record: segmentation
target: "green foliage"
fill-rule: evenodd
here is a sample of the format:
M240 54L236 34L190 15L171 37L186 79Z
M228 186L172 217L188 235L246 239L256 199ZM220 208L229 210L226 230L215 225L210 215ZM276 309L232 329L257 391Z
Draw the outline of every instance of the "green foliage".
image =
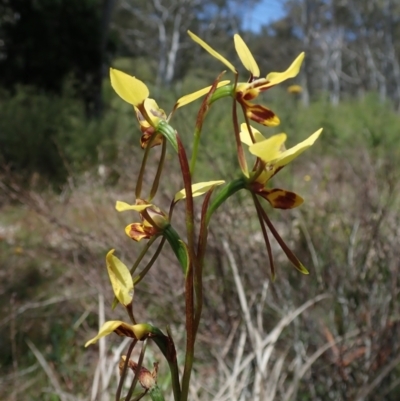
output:
M20 87L14 96L4 91L0 95L0 162L29 179L35 173L59 185L69 176L91 169L99 163L111 166L120 152L138 146L140 134L136 126L136 119L131 106L121 103L115 94L111 93L109 85L105 85L105 97L109 105L102 119L87 120L83 103L75 99L68 87L62 97L43 94L31 88ZM321 144L317 144L324 152L331 153L344 147L356 147L362 142L378 157L388 153L394 157L399 153L397 128L400 124L400 117L393 110L390 104L380 102L378 96L372 93L360 100L347 100L335 107L323 99L313 102L309 108L304 108L297 97L288 99L284 90L272 89L266 95L266 104L277 113L282 122L279 127L262 129L266 135L284 131L289 135L289 145L305 138L320 127L324 127ZM231 109L230 99L225 99L207 117L203 129L199 159L199 179L206 178L210 168L235 177L238 168L236 160L232 155L233 142L225 139L234 133L227 132ZM152 95L158 99L160 105L168 113L179 96L203 87L208 83L202 78L194 77L176 85L173 91L162 91L150 88ZM184 141L191 142L199 99L195 104L176 110L173 121Z
M272 89L268 96L271 100L270 107L277 113L281 120L281 124L273 132L286 132L294 143L305 138L319 127L323 127L324 131L321 137L321 142L327 145L323 147L326 151L330 152L347 147L356 147L363 143L367 148L379 153L386 152L397 152L399 142L398 129L400 122L400 115L393 110L393 105L389 102L382 102L376 93L370 93L360 99L346 99L336 106L332 106L329 101L322 97L314 101L307 108L302 105L299 98L295 95L290 100L284 90Z
M400 117L386 104L373 95L335 107L320 99L305 109L295 97L285 102L283 90L271 89L264 103L277 113L283 122L280 127L263 129L263 133L288 132L288 147L305 138L322 125L325 129L315 150L282 171L273 183L292 180L293 188L307 199L303 207L284 216L280 211L269 216L289 228L282 231L312 274L300 281L298 275L285 269L285 260L279 258L279 274L273 289L276 294L277 310L265 309L269 330L274 327L279 309L289 309L322 292L332 293L332 301L312 311L281 338L282 350L300 340L311 350L326 344L325 329L329 329L333 336L351 334L352 330L362 328L356 342L351 338L343 343L344 356L352 356L351 351L359 351L358 345L372 337L372 357L379 362L365 368L364 355L354 360L347 368L350 377L346 383L337 373L339 367L328 352L317 361L310 377L304 377L299 390L298 399L307 399L310 385L322 396L330 387L337 399L342 392L353 394L359 388L358 380L366 375L373 380L389 361L385 356L386 348L398 350L395 340L399 331L396 315L386 311L388 288L393 286L390 308L395 309L398 291L395 266L397 251L398 203L391 180L398 184L397 159L400 138L396 135ZM128 180L106 190L99 185L76 187L66 215L54 199L48 201L64 219L61 235L68 226L72 230L55 245L50 244L46 232L57 231L57 226L42 228L42 221L28 222L19 205L2 212L1 226L11 226L23 220L17 239L6 233L0 241L0 264L11 267L2 283L1 312L8 317L11 295L16 292L23 306L27 298L45 300L58 294L60 282L67 286L75 276L74 287L90 265L101 276L103 270L103 248L100 256L95 247L110 234L114 236L121 224L120 216L108 207L131 184ZM109 107L102 121L89 121L84 116L83 106L67 94L64 98L51 97L21 88L16 96L3 97L0 122L1 134L7 129L8 134L25 132L25 141L37 139L29 130L32 124L42 132L53 132L62 147L73 172L84 171L102 161L120 170L131 170L137 163L131 147L138 149L139 133L132 107L121 102L105 88ZM72 383L74 394L87 391L92 377L92 356L83 356L82 347L90 328L97 329L96 302L87 296L84 305L91 303L91 314L79 331L71 328L78 319L83 306L75 301L59 303L21 314L16 321L17 332L16 343L22 353L17 355L20 370L37 362L24 342L27 336L39 348L64 383ZM229 226L233 248L247 248L238 259L243 264L247 289L255 293L267 275L266 251L257 240L258 225L247 210L248 194L238 194L215 215L222 220L214 229L216 238L221 238ZM229 321L226 309L233 310L233 320L240 318L232 292L232 279L221 261L221 250L217 241L207 259L207 282L212 283L205 295L205 315L211 318L203 330L208 342L199 347L206 370L202 377L210 378L213 361L208 351L219 342L225 344ZM229 169L236 177L237 161L231 157L229 147L234 145L228 126L231 108L231 99L225 99L207 116L202 136L198 169L199 177L219 176L219 166ZM176 304L173 284L180 283L172 264L160 265L139 296L135 307L145 307L142 316L166 316L177 326L183 312ZM185 144L190 143L198 101L195 105L178 110L172 121L182 136ZM160 93L159 105L168 113L177 97L207 83L198 78L178 85L174 94L166 90ZM6 322L0 337L2 373L10 374L13 359L10 336L10 323ZM49 394L40 393L49 383L40 369L30 375L42 378L29 389L32 399L51 399ZM96 252L82 251L85 241L72 242L78 228L94 236L86 243ZM162 192L169 193L173 177L169 159ZM118 236L118 245L124 255L134 256L129 243ZM394 370L385 387L396 380L398 372ZM161 275L160 288L151 288ZM162 306L150 302L155 298L162 300ZM372 329L366 323L367 317L372 319ZM78 259L80 272L73 271ZM387 322L380 319L386 312L388 316ZM99 224L98 215L108 224ZM85 203L89 193L93 202ZM20 155L15 144L15 158ZM397 400L394 390L392 397L386 399ZM302 180L307 173L311 181ZM316 252L314 261L310 249Z
M107 155L112 155L112 145L108 140L107 135L112 135L114 121L111 113L101 120L86 120L83 104L67 92L63 97L44 94L33 89L20 87L14 96L4 92L0 98L0 163L10 170L30 178L35 174L50 180L56 184L62 183L68 176L87 169L97 163L101 144L104 143L107 148Z

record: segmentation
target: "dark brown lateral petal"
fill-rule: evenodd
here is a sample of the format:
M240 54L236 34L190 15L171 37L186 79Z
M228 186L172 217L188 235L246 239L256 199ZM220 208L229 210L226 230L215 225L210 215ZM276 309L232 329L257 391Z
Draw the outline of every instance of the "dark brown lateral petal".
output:
M120 323L122 324L113 331L120 336L123 336L132 338L136 338L136 337L132 329L126 324L124 324Z
M270 203L273 208L284 209L292 209L301 205L304 201L304 199L295 193L290 191L288 191L281 189L276 188L272 189L265 189L258 193L263 197Z
M273 111L261 105L244 101L244 106L246 110L246 115L252 120L263 125L268 126L275 126L279 125L280 121L279 119Z

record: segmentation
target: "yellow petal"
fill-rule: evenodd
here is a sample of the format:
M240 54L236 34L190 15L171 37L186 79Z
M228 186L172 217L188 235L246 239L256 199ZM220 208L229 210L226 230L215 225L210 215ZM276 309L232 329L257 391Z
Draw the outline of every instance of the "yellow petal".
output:
M190 94L184 96L178 99L176 103L175 108L178 108L190 103L196 100L209 92L212 87L212 85L211 85L207 87L199 90ZM231 82L229 80L225 80L223 81L222 81L217 84L217 88L224 86L225 86Z
M127 203L121 201L117 201L116 204L116 210L120 212L124 211L133 210L139 212L140 212L146 209L147 208L152 206L152 204L147 204L131 205Z
M254 77L260 77L260 71L258 66L252 54L247 46L241 37L235 33L234 38L235 47L238 55L242 63L247 70L251 72Z
M221 185L226 181L220 180L216 181L212 181L204 182L197 183L192 185L192 191L193 197L196 197L201 195L205 193L210 189L215 186ZM175 194L174 202L176 202L182 199L186 198L186 193L185 188Z
M106 257L106 261L107 267L108 272L115 296L121 304L127 306L132 302L133 294L133 282L132 277L126 265L119 259L113 255L115 249L111 249L108 253Z
M120 321L109 321L104 323L102 327L101 327L97 336L87 342L86 341L85 347L86 347L97 342L98 340L99 339L112 333L113 332L123 324L125 324L124 322Z
M139 340L143 339L145 337L150 333L154 331L151 325L147 324L141 324L131 325L126 323L122 321L109 321L104 323L102 327L101 327L97 336L87 342L84 347L86 347L97 342L97 340L114 332L118 335L133 338Z
M141 81L136 78L116 69L110 68L110 74L111 84L113 88L120 97L127 102L135 106L141 105L149 95L149 91L146 85Z
M321 128L305 140L301 142L295 146L281 153L278 158L274 162L274 167L278 167L285 166L298 156L304 151L314 144L320 135L323 129Z
M206 43L196 35L194 34L190 31L188 31L189 36L193 39L192 40L199 44L201 46L214 57L221 61L224 64L233 72L236 74L237 72L235 68L230 62L217 52L213 49Z
M253 144L249 147L249 151L256 156L262 160L263 162L268 163L276 159L280 156L282 146L286 140L287 136L283 133L273 136L261 142Z
M144 100L144 107L147 113L153 124L156 128L160 120L165 120L168 118L167 117L164 110L159 107L155 100L151 98L148 98Z
M254 145L253 144L253 143L246 123L242 123L241 126L240 138L242 142L248 146ZM252 132L255 142L256 143L260 142L266 139L258 130L253 127L250 128L252 128Z
M293 192L281 189L275 188L273 189L264 189L260 195L264 198L270 203L273 208L284 209L292 209L301 205L305 201L302 197Z
M299 71L305 55L304 52L297 57L286 71L282 72L272 72L267 75L266 79L269 81L268 86L276 85L290 78L292 78L298 75Z
M256 182L265 185L275 173L274 169L264 169L261 174L257 177Z

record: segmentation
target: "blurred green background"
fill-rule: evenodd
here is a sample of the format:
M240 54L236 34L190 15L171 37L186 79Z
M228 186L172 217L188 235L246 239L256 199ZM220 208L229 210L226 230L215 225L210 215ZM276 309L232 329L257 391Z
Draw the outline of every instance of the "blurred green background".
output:
M210 230L209 258L207 262L204 319L200 331L192 399L221 401L218 391L228 379L218 362L224 360L228 369L235 365L243 318L231 270L221 241L228 241L237 262L253 315L263 317L260 332L268 334L286 314L322 293L329 297L306 310L283 332L274 347L272 361L282 360L283 372L277 376L275 396L267 396L269 389L263 387L259 400L400 400L400 313L399 309L400 235L399 189L400 167L400 3L396 0L204 0L0 0L0 398L6 400L111 400L117 382L114 376L93 399L91 395L99 355L96 346L85 350L82 345L96 332L104 296L106 319L123 318L111 312L112 295L104 263L105 252L114 247L125 262L134 261L142 247L125 237L123 229L133 216L115 213L115 200L134 201L135 178L141 164L140 133L133 110L114 93L108 80L108 67L116 67L145 81L157 102L168 114L179 97L210 84L225 67L192 42L185 31L194 31L238 67L243 81L248 78L235 52L232 36L239 31L257 60L262 74L286 69L302 50L307 54L299 76L258 97L281 118L281 126L263 131L264 135L286 131L290 147L323 126L324 130L317 144L277 176L273 184L299 192L307 200L298 210L269 213L276 227L310 271L309 277L295 272L274 243L278 277L265 294L266 303L261 309L259 299L269 280L267 256L250 200L244 193L230 200L217 214ZM171 252L167 249L135 294L135 311L142 321L151 321L162 329L169 323L179 344L183 343L183 281ZM239 174L232 129L230 100L224 99L216 103L205 120L196 180L232 179ZM177 161L170 149L157 202L167 209L170 199L182 186ZM172 120L189 151L199 102L178 110ZM250 365L244 386L237 390L237 399L255 400L254 381L257 367ZM166 368L161 366L159 381L166 389L169 384ZM108 358L121 339L110 337ZM302 85L301 94L287 91L291 84ZM244 343L244 356L252 353L254 343ZM308 365L300 379L296 367ZM313 360L311 356L326 345L326 350ZM148 169L149 181L155 172L156 164ZM290 385L297 388L289 398Z

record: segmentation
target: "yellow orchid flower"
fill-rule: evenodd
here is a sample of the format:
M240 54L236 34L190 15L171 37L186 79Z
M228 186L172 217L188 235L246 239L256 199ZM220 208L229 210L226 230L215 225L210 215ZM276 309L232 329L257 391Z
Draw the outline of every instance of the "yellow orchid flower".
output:
M265 78L261 77L259 68L252 54L240 35L234 34L234 42L236 51L243 65L251 74L247 83L238 83L235 88L234 97L242 106L248 118L261 124L267 126L274 126L279 125L280 121L273 111L262 105L252 103L251 100L255 99L260 93L290 78L297 76L304 58L304 53L301 53L293 62L285 72L271 72ZM196 35L188 31L189 36L197 43L201 46L214 57L218 59L237 75L238 73L235 67L226 59Z
M143 82L136 78L116 69L110 68L110 76L111 84L116 93L125 101L133 106L143 134L141 138L141 147L146 148L153 134L158 131L159 123L163 121L168 123L174 111L179 108L192 102L208 93L212 86L207 87L190 94L181 97L176 103L171 114L167 117L166 113L158 106L155 100L149 97L150 92L148 88ZM163 135L158 134L151 142L151 147L161 144L163 140ZM218 83L217 87L221 87L230 83L229 79Z
M133 325L126 323L122 321L108 321L103 324L96 336L90 340L86 342L85 347L87 347L92 344L94 344L101 338L109 335L114 332L120 336L129 337L140 341L151 335L154 330L152 326L148 324L137 324Z
M131 205L127 203L119 201L116 202L116 210L120 212L124 211L133 210L139 212L142 222L143 223L133 223L128 225L125 229L126 234L135 241L139 241L143 239L149 239L154 236L162 234L164 228L169 225L169 222L167 214L157 207L141 199L137 199L135 205Z
M144 114L138 107L134 106L137 118L142 132L142 136L140 142L142 149L146 148L149 143L151 137L157 130L160 121L167 121L167 117L165 112L159 107L154 99L148 98L143 101L142 111L144 108L145 112ZM156 134L156 136L151 143L151 147L153 147L161 144L163 140L163 134Z
M240 137L242 142L249 146L249 151L261 161L263 168L261 173L257 167L250 176L249 183L249 189L253 192L261 196L269 202L273 208L288 209L295 208L303 203L303 198L293 192L275 188L270 189L266 188L266 184L277 172L307 149L314 144L322 132L322 128L314 133L308 138L290 149L285 150L284 143L287 137L284 133L275 135L267 139L255 128L251 127L251 133L249 132L247 124L243 123L241 127Z
M273 208L286 209L291 209L303 204L303 198L293 192L278 188L266 188L267 183L277 172L311 146L312 146L321 134L322 130L321 128L308 138L295 146L286 150L284 146L287 136L283 133L275 135L267 139L257 130L245 123L241 124L240 140L249 147L249 151L257 157L253 170L249 173L248 171L244 171L247 182L245 186L252 194L258 217L267 249L268 253L272 277L275 278L275 268L272 254L272 250L265 224L267 226L292 264L302 273L308 274L307 270L286 244L273 225L258 198L257 195L267 200Z

